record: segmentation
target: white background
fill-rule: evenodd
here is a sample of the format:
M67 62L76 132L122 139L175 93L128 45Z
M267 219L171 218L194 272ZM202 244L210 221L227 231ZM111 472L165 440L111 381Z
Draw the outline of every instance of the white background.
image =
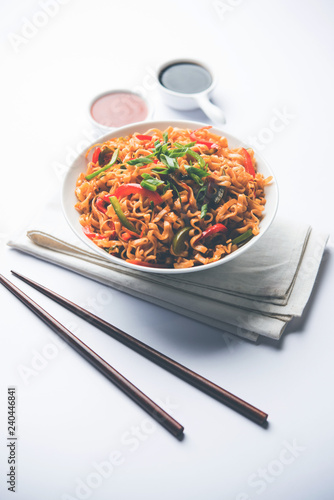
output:
M1 287L0 499L34 500L79 498L129 500L181 499L243 500L261 498L268 500L329 500L334 498L333 364L333 247L330 239L310 302L302 318L290 323L280 343L263 341L258 345L247 343L84 278L5 247L5 243L14 232L28 224L47 200L61 188L61 178L76 153L89 143L94 132L87 118L87 104L99 91L122 87L142 89L154 102L156 119L187 118L209 122L200 111L181 113L167 108L161 103L152 76L157 65L172 58L190 57L211 63L220 80L213 97L227 114L226 131L256 144L274 169L280 189L279 216L310 223L317 230L333 234L333 48L334 4L330 1L178 1L64 1L48 15L41 14L53 1L6 1L0 7L2 69L1 74L1 272L9 277L11 268L26 274L84 306L269 413L270 426L264 430L132 352L26 286L20 286L156 401L185 426L185 439L181 443L151 421L148 416L72 350L62 344L48 328L5 289ZM6 404L8 385L16 385L18 426L16 494L7 491ZM120 452L112 471L111 453ZM96 471L104 461L103 476ZM285 115L284 121L276 121L277 114ZM40 27L27 29L27 21Z

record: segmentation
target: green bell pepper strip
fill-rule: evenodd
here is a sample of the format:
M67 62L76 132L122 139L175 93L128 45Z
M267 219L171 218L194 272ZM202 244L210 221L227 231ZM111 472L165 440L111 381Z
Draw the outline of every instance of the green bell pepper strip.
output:
M245 232L246 233L241 234L232 240L232 244L234 245L238 245L241 243L245 242L245 241L253 236L252 229L250 229Z
M135 227L127 218L124 214L122 210L119 202L115 195L110 197L110 202L112 205L115 212L119 219L119 220L124 227L135 233L139 235L140 234L138 230Z
M191 226L185 226L177 231L173 238L172 244L172 248L175 255L180 255L185 249L185 241L189 232L191 228Z
M119 149L116 149L114 152L112 157L109 163L100 169L86 176L86 180L90 180L106 170L113 166L116 161L118 157Z

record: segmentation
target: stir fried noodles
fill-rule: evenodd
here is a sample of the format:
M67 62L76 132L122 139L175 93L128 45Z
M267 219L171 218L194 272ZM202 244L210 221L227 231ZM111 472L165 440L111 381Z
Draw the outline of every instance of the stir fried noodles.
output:
M265 187L271 180L256 171L256 163L253 150L241 147L230 150L226 138L210 132L210 127L193 130L170 127L166 130L150 129L144 134L135 133L126 137L113 138L103 143L94 145L87 153L87 173L81 173L77 181L75 193L78 200L75 207L80 214L80 222L86 235L98 246L114 256L137 265L161 268L187 268L215 262L234 251L259 233L259 223L263 215L265 203Z

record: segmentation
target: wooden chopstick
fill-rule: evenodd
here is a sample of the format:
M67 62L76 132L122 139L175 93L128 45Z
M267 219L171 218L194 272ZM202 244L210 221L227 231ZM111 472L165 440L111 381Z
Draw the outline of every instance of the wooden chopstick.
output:
M94 351L59 322L28 296L6 278L0 275L0 282L49 326L64 340L88 361L112 382L148 413L174 436L181 440L183 435L184 427L180 424L134 385L109 364Z
M81 307L47 288L16 272L10 271L17 277L77 315L81 317L101 330L132 349L200 390L260 425L266 425L268 414L260 410L193 371L121 330Z

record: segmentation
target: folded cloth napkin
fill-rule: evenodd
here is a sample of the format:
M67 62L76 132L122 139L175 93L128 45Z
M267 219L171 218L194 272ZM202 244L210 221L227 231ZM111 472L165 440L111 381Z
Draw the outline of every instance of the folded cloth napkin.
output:
M318 234L307 225L296 223L276 220L261 239L246 252L233 260L215 268L194 273L179 274L175 276L147 273L122 267L114 264L88 249L75 235L68 226L62 213L58 199L49 203L30 227L8 243L12 247L81 274L132 295L209 325L250 340L255 341L261 336L279 339L287 323L295 316L301 316L311 293L317 274L328 237L326 234Z

